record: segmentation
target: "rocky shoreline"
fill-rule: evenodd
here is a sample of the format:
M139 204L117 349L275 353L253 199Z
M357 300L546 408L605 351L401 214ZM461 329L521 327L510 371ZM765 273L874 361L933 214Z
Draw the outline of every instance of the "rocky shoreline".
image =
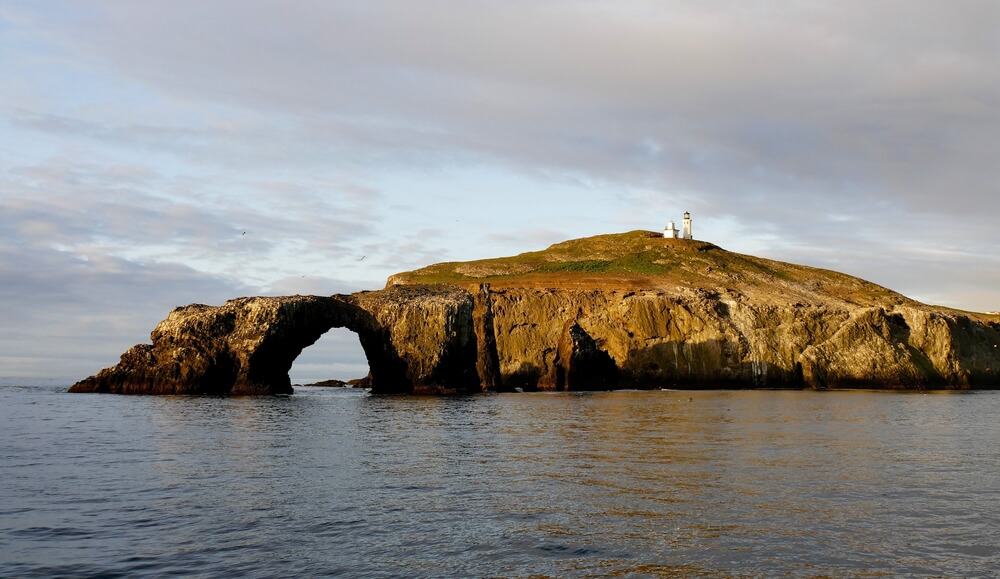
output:
M424 277L454 275L470 283L421 283L421 271L392 277L386 289L345 295L238 298L219 306L191 305L175 309L151 332L151 344L138 344L123 354L118 364L72 386L71 391L134 394L285 394L293 392L287 373L298 354L331 328L344 326L358 334L370 367L369 385L375 393L445 394L523 390L599 390L623 388L801 388L967 389L1000 387L1000 320L994 317L925 305L870 283L843 274L733 254L703 242L661 243L644 231L594 238L569 261L561 244L515 263L431 265ZM633 268L639 254L651 264L670 263L669 272L655 275L593 274L594 263L623 263ZM538 271L567 270L566 265L585 264L581 274L539 277ZM479 282L475 276L489 274L495 283ZM615 256L617 242L626 259ZM514 273L496 274L501 267Z
M826 306L793 305L786 307L757 304L736 293L591 290L491 289L485 285L474 290L435 286L399 286L351 295L241 298L216 307L195 305L175 309L152 333L152 344L139 344L123 354L120 363L74 385L70 391L145 394L276 394L292 392L287 373L297 355L332 327L346 327L358 333L371 369L371 389L386 393L460 393L505 390L581 390L666 387L699 388L993 388L1000 383L1000 324L927 307L900 306L833 309Z

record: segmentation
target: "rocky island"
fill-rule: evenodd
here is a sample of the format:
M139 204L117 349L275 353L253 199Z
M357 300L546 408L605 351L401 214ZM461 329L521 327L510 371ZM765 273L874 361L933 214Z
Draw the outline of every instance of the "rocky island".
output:
M542 250L504 258L438 264L390 277L385 289L345 295L238 298L219 306L191 305L177 308L152 330L151 344L137 344L122 355L120 363L74 385L70 391L136 394L281 394L293 392L287 373L298 354L331 328L344 327L357 333L370 365L369 387L380 393L462 393L509 390L586 390L624 388L850 388L968 389L1000 387L1000 316L925 305L876 284L836 272L733 253L704 241L665 238L656 232L637 231L566 241Z

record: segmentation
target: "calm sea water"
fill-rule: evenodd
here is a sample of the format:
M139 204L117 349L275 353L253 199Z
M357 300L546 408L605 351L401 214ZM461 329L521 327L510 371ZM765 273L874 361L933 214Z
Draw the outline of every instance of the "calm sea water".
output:
M1000 574L1000 393L914 394L863 392L626 392L583 394L512 394L455 398L373 397L362 391L305 388L288 398L131 397L66 394L56 388L0 387L0 575L367 576L606 575L673 576L893 574L982 576Z

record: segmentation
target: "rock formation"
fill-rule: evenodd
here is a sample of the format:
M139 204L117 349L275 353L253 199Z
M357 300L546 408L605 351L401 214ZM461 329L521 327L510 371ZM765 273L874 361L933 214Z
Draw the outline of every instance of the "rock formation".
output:
M293 389L302 386L313 387L336 388L359 388L363 389L371 387L371 382L370 375L363 378L353 379L348 380L330 379L322 380L317 382L306 384L294 384Z
M119 364L72 386L72 392L108 392L130 394L284 394L292 392L288 371L297 355L332 327L345 327L357 333L370 365L370 386L379 392L438 393L479 390L479 349L472 323L474 297L460 288L438 287L401 287L349 295L238 298L219 306L191 305L176 309L151 332L152 344L139 344L124 353ZM483 370L495 374L495 367Z
M122 355L120 363L74 385L71 391L164 394L279 394L292 392L287 373L297 355L333 326L356 331L370 364L370 388L381 393L456 393L498 390L581 390L631 387L993 388L1000 385L1000 317L924 305L884 288L844 274L734 254L700 241L662 239L648 231L568 241L541 252L477 262L441 264L391 277L386 289L349 295L239 298L218 306L192 305L176 309L151 332L152 344L138 344Z

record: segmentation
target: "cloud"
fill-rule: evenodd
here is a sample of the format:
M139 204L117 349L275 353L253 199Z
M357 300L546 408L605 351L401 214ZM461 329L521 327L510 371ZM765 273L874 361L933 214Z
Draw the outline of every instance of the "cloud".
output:
M188 303L219 303L231 297L247 293L249 288L233 280L209 275L175 264L143 264L98 254L90 256L32 246L14 246L0 245L0 317L3 321L0 336L0 380L9 381L16 377L60 379L67 382L79 379L115 362L119 354L136 342L148 341L149 330L176 305Z
M428 3L382 2L305 2L292 11L269 2L217 2L108 2L87 19L35 24L76 50L159 92L184 100L178 116L203 120L186 112L200 102L224 120L183 127L136 122L97 126L86 120L25 112L19 122L43 131L66 132L168 149L204 161L321 165L330 161L397 166L401 164L496 163L538 175L576 174L591 179L661 190L696 192L706 212L785 225L813 215L812 205L854 216L879 212L884 202L907 212L935 213L976 223L1000 208L1000 185L983 169L999 162L1000 76L994 64L999 49L991 30L999 11L992 3L960 2L939 6L887 1L860 11L854 6L799 5L782 9L723 2L703 4L635 2L608 5L597 2Z
M313 255L347 251L352 239L368 231L357 206L340 212L354 217L350 223L331 218L315 221L302 219L304 215L329 215L334 205L300 192L274 213L267 208L183 201L152 193L169 188L169 179L147 167L122 165L108 166L59 160L37 165L9 167L0 177L0 317L4 321L0 347L0 379L41 376L69 381L83 377L110 363L131 344L147 340L150 329L176 305L193 302L217 304L232 297L265 293L328 293L359 290L366 283L311 276L279 279L266 287L259 280L270 280L284 271L306 271ZM279 182L261 183L261 189L283 188ZM359 188L350 194L375 195ZM289 261L288 251L300 261Z
M105 166L55 158L38 165L11 167L0 179L4 195L0 200L0 230L6 238L66 248L88 248L116 255L198 264L208 270L240 268L246 274L257 268L280 273L290 251L300 255L317 254L351 256L355 242L371 233L373 217L362 197L376 199L378 192L338 183L309 180L292 183L246 180L237 183L236 197L228 192L233 183L202 179L197 194L170 194L177 186L174 180L141 166Z

